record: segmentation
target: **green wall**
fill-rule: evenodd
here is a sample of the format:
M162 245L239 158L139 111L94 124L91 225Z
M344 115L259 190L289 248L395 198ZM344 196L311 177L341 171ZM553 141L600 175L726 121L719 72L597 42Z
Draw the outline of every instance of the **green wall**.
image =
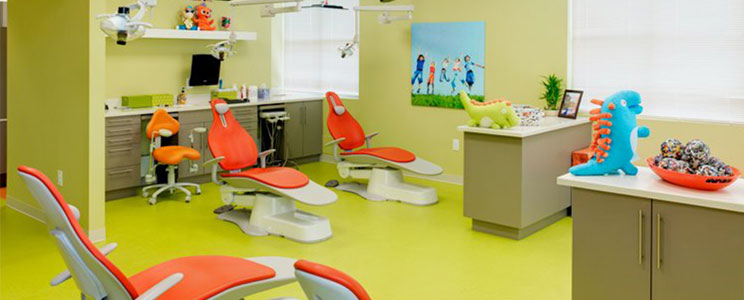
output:
M144 39L136 40L123 47L115 44L113 40L107 38L106 45L106 99L117 98L124 95L163 93L177 94L185 84L190 72L191 58L192 54L208 54L211 49L206 46L220 41L210 40L184 40ZM225 84L252 84L271 83L271 18L260 18L259 13L259 6L250 6L232 7L225 1L214 1L207 4L213 11L216 26L222 16L231 17L232 23L230 30L256 32L258 37L257 41L239 41L235 49L237 54L223 62L221 71ZM198 5L196 1L177 0L161 1L152 11L152 19L146 15L144 21L152 23L155 28L175 28L180 21L180 13L186 5ZM117 6L130 4L132 0L107 0L107 11L115 11ZM209 88L193 88L187 93L209 93Z
M100 34L94 34L97 25L91 16L103 12L103 6L96 0L83 1L64 1L53 4L37 1L9 1L8 52L8 125L8 205L39 217L38 206L15 171L19 165L28 165L37 168L56 181L57 170L64 171L64 185L59 187L68 202L81 209L81 224L96 238L101 237L105 221L103 207L104 192L102 176L104 172L103 129L103 107L100 101L104 96L103 81L104 71L103 67L104 41Z
M486 98L505 97L517 103L544 106L538 98L541 91L540 76L551 73L566 78L567 56L568 0L506 0L494 1L484 0L462 1L440 0L396 1L396 4L415 4L414 22L486 21ZM463 151L452 151L452 139L462 139L463 135L455 127L467 123L468 117L464 111L435 108L414 107L410 103L410 23L399 22L388 25L376 24L376 13L364 13L361 29L360 100L345 100L347 106L368 132L381 131L380 135L373 140L375 145L393 145L409 149L418 155L441 165L447 174L463 175ZM641 142L639 149L641 157L654 156L664 138L675 137L684 141L700 137L711 146L713 153L733 165L744 167L744 156L740 155L744 145L744 126L740 125L704 123L674 120L643 120L639 122L650 127L652 131L651 137ZM376 5L379 1L363 0L363 5ZM331 141L327 131L323 139ZM333 153L327 148L326 154Z
M411 1L395 1L396 4L415 4L414 22L459 22L486 21L486 98L504 97L519 103L539 105L540 75L555 73L562 77L566 76L567 38L567 1L545 0L484 0L462 1L440 0L415 0ZM409 22L397 22L390 25L377 24L377 13L364 13L361 25L360 72L360 101L349 100L345 101L351 111L368 132L381 131L380 135L373 140L376 145L393 145L408 149L420 156L441 165L447 174L463 175L463 151L452 151L452 139L463 139L455 127L467 123L468 117L464 111L438 108L415 107L410 104L410 72L409 65L411 37ZM362 5L376 5L378 1L364 0ZM326 141L331 139L326 132Z

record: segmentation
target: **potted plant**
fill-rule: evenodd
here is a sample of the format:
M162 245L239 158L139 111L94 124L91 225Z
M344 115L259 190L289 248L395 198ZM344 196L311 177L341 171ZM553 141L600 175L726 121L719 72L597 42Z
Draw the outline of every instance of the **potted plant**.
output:
M562 84L563 80L554 74L549 75L541 77L544 79L542 83L545 89L540 99L545 100L546 104L545 108L547 116L553 116L557 115L557 111L560 99L561 99Z

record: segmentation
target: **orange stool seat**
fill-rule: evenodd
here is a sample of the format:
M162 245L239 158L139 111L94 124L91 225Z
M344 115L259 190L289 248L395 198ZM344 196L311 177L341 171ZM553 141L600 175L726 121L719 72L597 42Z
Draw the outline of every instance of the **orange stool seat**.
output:
M228 178L242 177L252 179L271 186L284 189L291 189L303 187L309 183L309 178L304 174L292 168L278 167L272 167L268 168L253 168L243 172L222 174L221 177Z
M404 163L411 162L415 160L416 158L414 154L410 152L400 148L392 147L381 147L379 148L371 148L361 149L356 151L350 152L342 152L341 155L343 156L364 155L368 155L395 162Z
M180 146L167 146L158 148L153 151L153 156L159 163L171 165L176 165L185 159L194 160L200 159L200 153L196 150L192 148L188 147Z
M159 300L178 299L191 299L196 300L207 299L224 291L234 287L262 280L273 278L276 274L272 268L241 258L220 256L195 256L174 259L147 269L129 278L130 281L138 292L142 293L162 280L175 273L180 273L184 275L182 281L177 284L158 298Z

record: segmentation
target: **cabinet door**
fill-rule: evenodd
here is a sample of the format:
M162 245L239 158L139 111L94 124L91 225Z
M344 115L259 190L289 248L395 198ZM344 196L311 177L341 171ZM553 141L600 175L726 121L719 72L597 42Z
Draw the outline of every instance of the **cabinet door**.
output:
M304 107L304 103L300 102L288 103L285 105L285 109L291 119L285 124L286 136L285 151L289 152L287 157L290 159L300 158L304 156L303 143L303 133ZM286 157L283 152L280 157Z
M323 114L322 101L310 101L308 102L304 102L305 106L303 128L303 156L308 157L306 156L320 155L322 152L323 135L323 130L322 126L323 122Z
M636 300L650 299L651 291L650 250L651 232L651 200L579 189L573 188L572 192L573 208L573 300L627 300L631 299Z
M653 249L652 288L654 300L715 299L744 299L744 214L658 201L653 201L654 228L653 233Z
M191 124L181 124L178 134L178 145L187 147L191 147L198 151L202 154L202 158L195 161L184 159L179 165L178 174L180 178L184 178L191 177L203 174L203 171L200 169L195 172L190 171L190 167L193 163L197 163L200 166L204 160L204 156L202 136L195 132L193 133L194 141L193 146L189 137L189 136L194 128L203 127L203 123L193 123Z

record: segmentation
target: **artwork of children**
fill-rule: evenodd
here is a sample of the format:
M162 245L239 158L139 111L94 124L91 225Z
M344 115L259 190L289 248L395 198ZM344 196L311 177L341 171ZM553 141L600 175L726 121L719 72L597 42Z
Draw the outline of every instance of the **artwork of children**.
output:
M416 23L412 24L411 84L412 104L418 106L427 106L463 109L458 93L463 90L468 93L471 99L483 101L485 93L484 77L485 71L485 22L458 22L456 23Z

